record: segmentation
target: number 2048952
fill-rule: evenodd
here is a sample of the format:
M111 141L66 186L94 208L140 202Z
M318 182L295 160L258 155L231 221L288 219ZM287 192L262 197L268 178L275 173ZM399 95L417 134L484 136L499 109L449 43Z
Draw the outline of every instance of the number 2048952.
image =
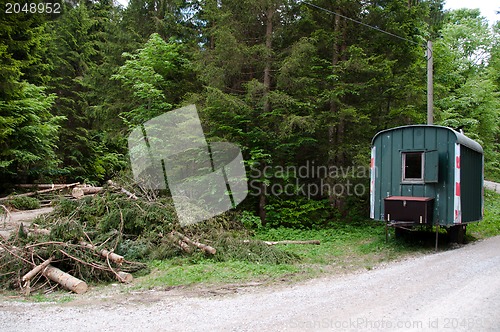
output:
M5 13L8 14L30 13L33 14L39 13L40 14L61 14L61 4L56 2L52 3L48 2L36 3L11 3L9 2L5 4Z

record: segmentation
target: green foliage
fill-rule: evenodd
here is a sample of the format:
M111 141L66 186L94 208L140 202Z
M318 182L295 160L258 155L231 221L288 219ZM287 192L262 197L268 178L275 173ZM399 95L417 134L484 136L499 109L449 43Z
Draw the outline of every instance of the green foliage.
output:
M58 165L59 161L56 156L55 152L58 135L59 125L64 117L54 117L49 110L54 101L54 95L46 95L44 89L27 83L23 83L16 98L8 101L0 101L0 137L0 178L8 176L20 179L25 179L29 176L37 178Z
M69 218L65 217L59 219L54 222L51 228L50 238L57 241L74 243L78 243L79 240L85 239L85 231L83 225L76 221Z
M270 198L269 202L266 206L266 211L268 219L266 226L273 227L288 227L301 229L316 228L323 228L331 225L338 217L338 211L332 207L327 200L313 200L302 197L297 198L283 199L278 198L276 199Z
M59 161L55 153L58 138L59 126L63 118L54 116L50 110L55 101L55 96L46 92L44 77L47 67L40 59L47 36L43 23L42 15L33 15L22 13L11 15L2 10L0 14L0 82L1 89L0 94L0 183L18 182L41 177L48 173L58 165ZM2 7L6 1L2 1Z
M80 2L76 7L66 2L63 14L57 19L46 24L51 37L47 40L48 48L41 58L50 65L49 90L57 96L51 113L66 117L61 124L60 141L57 152L63 164L58 173L52 174L53 177L59 177L59 181L76 181L94 183L110 178L113 174L126 166L125 147L122 130L123 126L119 121L112 99L117 93L114 87L105 76L116 69L116 63L111 70L109 62L112 57L119 58L115 53L121 53L129 44L122 39L123 45L117 52L116 45L120 30L116 25L120 20L119 14L110 1ZM117 35L115 39L110 37L112 31ZM115 107L121 107L120 102Z
M40 208L40 202L38 199L31 197L27 197L19 196L21 197L16 197L8 200L6 204L18 210L29 210L36 209Z
M486 177L495 177L500 171L498 163L500 152L498 145L499 129L497 125L500 115L498 111L500 107L500 86L494 82L495 72L494 47L498 42L498 35L488 28L488 23L480 15L479 10L469 10L463 9L448 13L442 29L442 39L436 42L435 59L437 93L440 97L436 99L436 117L438 123L455 128L461 127L467 135L482 144L485 152L485 167Z
M145 239L138 239L134 240L130 239L126 239L118 243L115 253L125 256L130 260L144 260L151 256L152 247L150 243ZM160 259L167 257L164 253Z
M54 217L63 219L70 218L62 224L75 223L91 230L96 234L92 235L98 240L106 240L104 237L112 236L117 244L121 240L118 234L124 234L130 238L143 237L157 243L159 234L167 234L178 226L172 201L169 199L162 199L154 202L138 201L132 201L121 194L114 194L110 193L103 196L87 197L77 201L63 200L59 202L54 211ZM71 238L76 241L81 234L78 233Z
M244 226L248 229L259 229L262 227L262 223L260 218L252 213L248 211L242 211L241 216L241 221Z
M143 123L152 118L172 109L173 105L179 104L192 85L189 80L190 76L189 62L185 55L182 44L174 41L165 42L158 33L153 33L142 49L137 50L134 54L124 53L124 57L128 58L112 78L121 81L135 99L130 101L134 108L129 111L124 111L121 115L129 126L133 127Z

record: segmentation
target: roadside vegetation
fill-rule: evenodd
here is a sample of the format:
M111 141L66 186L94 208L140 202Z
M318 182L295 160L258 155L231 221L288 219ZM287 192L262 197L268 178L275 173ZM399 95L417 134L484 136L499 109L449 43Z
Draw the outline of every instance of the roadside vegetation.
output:
M215 286L255 284L272 284L304 280L320 276L370 270L385 263L434 252L434 231L422 232L408 238L395 238L393 229L389 231L389 238L386 243L384 224L360 216L330 221L327 226L289 227L271 225L263 226L256 222L258 218L247 213L233 211L199 224L183 227L177 224L171 201L167 199L157 199L153 201L131 201L123 194L107 193L75 201L63 200L58 203L53 213L35 220L39 228L51 227L51 234L39 235L15 233L8 241L18 247L34 245L45 249L37 254L56 257L54 265L63 267L74 275L87 281L94 288L116 281L112 275L99 270L96 257L76 247L77 243L84 238L98 246L102 244L136 265L129 265L127 271L134 272L135 281L121 290L167 289L179 286ZM500 235L500 194L486 190L485 195L485 216L483 221L468 225L467 243ZM8 255L3 255L0 270L0 281L5 292L19 296L21 288L20 279L31 267L23 265ZM167 234L176 230L181 231L192 239L209 245L218 251L213 255L196 249L186 252ZM56 292L54 296L43 295L61 288L41 286L38 290L34 287L32 301L60 299L67 302L71 296L66 291ZM321 244L280 244L270 245L265 242L319 240ZM63 249L82 261L76 262L58 253L59 247L50 245L65 242ZM439 250L455 249L456 245L446 242L446 233L441 233Z
M164 261L154 260L149 263L152 273L137 280L133 288L163 288L180 285L232 283L255 281L267 283L302 280L327 274L345 273L360 270L370 270L384 263L434 252L434 232L420 234L412 239L394 239L394 231L390 231L389 241L385 242L385 229L383 223L367 219L346 222L338 221L326 229L298 229L281 227L277 228L261 228L253 232L253 239L267 241L294 240L309 240L316 239L321 241L321 245L301 245L297 244L275 245L278 250L290 254L290 261L277 264L264 261L256 262L240 259L221 261L206 256L190 257L180 257ZM469 224L466 241L471 242L494 236L500 235L500 194L485 191L485 216L482 222ZM443 233L439 249L444 251L456 247L446 242L446 238Z

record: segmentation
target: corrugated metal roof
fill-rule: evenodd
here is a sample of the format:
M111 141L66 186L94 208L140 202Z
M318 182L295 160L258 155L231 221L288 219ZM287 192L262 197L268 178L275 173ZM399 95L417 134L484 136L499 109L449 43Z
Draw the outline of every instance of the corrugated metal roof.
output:
M451 128L443 126L431 125L410 125L406 126L402 126L388 129L381 131L376 134L372 140L372 146L375 140L379 135L393 131L397 130L401 130L406 128L419 127L425 128L426 127L431 127L442 128L451 131L455 135L457 139L457 143L458 143L467 147L482 154L483 154L483 149L481 145L475 141L470 138Z

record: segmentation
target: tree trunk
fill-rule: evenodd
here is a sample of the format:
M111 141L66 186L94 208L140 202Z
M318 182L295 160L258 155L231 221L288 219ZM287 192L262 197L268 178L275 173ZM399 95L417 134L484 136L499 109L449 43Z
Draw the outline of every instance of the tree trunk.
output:
M258 214L261 220L261 223L264 227L266 224L266 219L267 217L265 208L266 206L266 184L264 183L265 177L264 171L265 169L265 164L261 164L261 175L262 173L264 178L263 178L261 182L259 184L259 193L258 198L259 196L258 209Z
M269 92L271 91L272 81L271 75L272 65L272 60L273 48L272 44L273 36L273 20L276 10L276 8L272 5L270 5L266 12L266 24L265 47L266 51L264 73L263 81L264 89L264 104L263 111L267 113L271 112L271 104L269 98ZM259 186L260 193L259 194L258 213L261 220L262 225L266 225L266 214L265 210L266 204L266 187L265 183L261 182Z
M50 265L49 265L43 270L42 274L51 280L56 282L65 288L74 292L78 294L81 294L86 292L88 288L87 284L83 281L76 278Z
M271 107L268 95L271 89L271 77L272 55L272 48L273 26L273 18L275 13L275 9L271 6L267 9L266 18L266 33L265 40L266 56L263 82L265 91L264 96L264 112L271 112Z
M132 282L134 278L132 275L132 274L125 272L121 271L117 273L117 278L120 282L124 283L128 283Z
M116 254L105 249L100 249L93 245L82 241L79 244L85 247L98 252L102 257L110 260L117 264L121 265L124 261L124 257L120 255Z
M343 162L339 148L343 142L344 121L339 115L339 106L337 100L331 99L330 102L330 109L331 117L339 122L338 123L330 125L328 131L329 152L328 157L328 168L342 166ZM336 66L340 60L340 56L341 54L344 34L342 32L341 18L336 15L334 19L334 33L335 39L333 47L332 63L332 67L334 71ZM328 178L329 188L329 201L332 206L339 208L342 206L342 198L338 196L336 191L337 179Z
M58 189L63 188L67 185L65 184L17 184L16 187L23 188L28 188L45 189L49 189L56 188Z
M43 190L36 191L27 193L9 196L4 197L0 198L0 201L8 200L13 198L20 197L26 197L33 196L37 194L45 193L63 189L73 187L79 184L80 183L75 183L71 184L68 184L58 187L51 188Z
M187 253L191 253L192 251L192 249L187 243L176 237L173 233L169 233L168 237L173 241L175 245L185 252Z
M136 200L138 199L136 195L127 190L122 187L121 187L116 184L111 180L108 180L107 182L109 186L113 188L118 189L123 193L125 193L128 197L130 199Z

